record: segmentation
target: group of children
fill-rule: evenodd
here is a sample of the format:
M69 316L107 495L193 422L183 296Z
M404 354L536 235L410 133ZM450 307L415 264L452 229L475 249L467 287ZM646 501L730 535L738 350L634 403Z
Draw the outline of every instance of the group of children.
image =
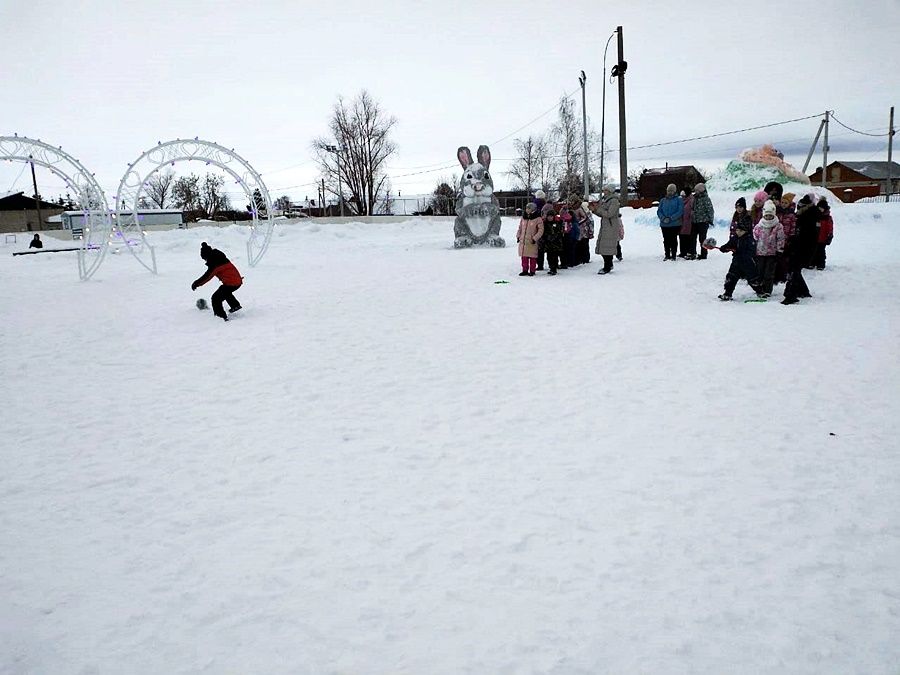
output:
M795 193L784 193L781 183L773 181L754 195L753 206L748 210L745 198L736 200L728 242L718 247L706 236L714 221L714 208L704 183L698 183L689 195L678 194L675 184L669 185L657 211L663 238L665 260L688 259L706 259L708 250L716 248L734 255L726 276L723 293L718 296L723 301L731 300L738 281L745 278L761 300L770 297L776 284L786 283L783 304L789 305L811 296L802 274L803 269L826 269L826 247L833 241L833 222L827 200L809 193L794 204ZM589 205L576 197L571 198L557 210L539 190L533 201L527 205L517 232L518 251L522 266L521 276L534 276L536 271L543 269L545 255L549 264L549 274L590 261L589 239L594 238L594 223ZM602 218L595 253L603 256L604 264L599 274L612 272L613 256L622 261L621 242L624 236L618 200L609 188L604 188L603 196L592 212Z
M610 188L604 188L603 196L592 212L588 203L574 195L557 207L547 202L545 193L539 189L535 194L534 200L527 204L516 235L522 271L518 276L534 276L536 271L544 270L545 257L549 268L548 275L556 275L560 269L566 269L590 262L590 240L595 238L594 214L601 216L601 230L594 253L603 257L604 266L597 274L606 274L612 271L613 256L622 261L621 241L625 236L619 212L618 200Z
M748 211L745 198L741 197L736 202L731 224L729 241L718 249L733 254L733 260L726 276L723 293L718 296L723 301L731 300L733 292L739 279L746 279L758 296L764 299L770 297L776 284L785 282L783 305L795 304L802 298L812 297L802 273L804 269L825 269L826 259L825 249L833 240L833 223L828 202L824 197L817 199L813 192L803 196L795 206L793 193L784 193L782 184L773 181L754 195L753 205ZM711 241L705 248L716 248Z

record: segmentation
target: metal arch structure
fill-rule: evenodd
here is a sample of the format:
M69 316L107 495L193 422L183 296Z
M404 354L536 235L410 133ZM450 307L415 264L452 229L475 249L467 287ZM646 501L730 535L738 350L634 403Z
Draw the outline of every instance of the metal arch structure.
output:
M79 277L86 281L96 272L106 255L114 226L111 213L108 207L105 195L93 175L80 162L58 147L54 147L41 141L16 135L12 137L0 136L0 159L33 163L45 168L63 180L76 197L85 218L81 249L78 254Z
M251 205L252 221L250 238L247 243L248 262L254 267L266 252L274 229L273 209L269 193L260 175L248 162L235 152L215 143L195 138L191 140L178 139L160 143L145 152L136 160L128 165L128 170L120 182L115 202L119 232L128 241L128 236L140 231L140 224L135 217L146 185L153 176L165 167L183 161L200 161L208 165L213 165L227 172L245 192ZM265 213L263 221L253 194L255 190L259 191L264 203ZM128 248L137 255L138 251Z

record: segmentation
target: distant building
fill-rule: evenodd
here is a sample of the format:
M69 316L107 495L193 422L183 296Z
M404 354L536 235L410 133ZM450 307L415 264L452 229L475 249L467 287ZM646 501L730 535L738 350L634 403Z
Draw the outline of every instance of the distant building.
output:
M36 200L32 197L25 196L23 192L16 192L0 196L0 232L10 232L37 231L47 229L59 229L58 224L48 223L49 217L61 214L66 208L58 203ZM42 222L38 223L38 205L40 209Z
M889 163L885 161L861 162L843 161L834 161L827 166L825 186L844 202L853 202L864 197L875 197L886 194L888 183L888 173ZM900 190L900 163L890 162L891 182L891 194L897 194ZM822 171L821 167L809 176L812 186L820 186L822 182Z
M694 166L667 166L663 168L653 168L643 170L637 182L637 190L639 197L645 200L658 200L666 196L666 187L670 184L674 184L679 192L683 190L687 193L693 190L695 185L706 180Z
M139 209L137 213L138 223L141 228L156 226L173 226L180 227L184 224L183 212L178 209L167 210L163 209ZM60 216L62 229L71 231L73 237L82 237L85 224L85 212L80 210L69 210L61 212ZM123 215L131 215L131 212L124 212Z

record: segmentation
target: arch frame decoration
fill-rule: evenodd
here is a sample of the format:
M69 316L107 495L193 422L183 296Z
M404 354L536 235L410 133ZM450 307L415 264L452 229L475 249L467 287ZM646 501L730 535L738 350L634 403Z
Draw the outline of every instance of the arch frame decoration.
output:
M184 161L200 161L217 167L229 174L244 191L251 207L251 233L247 245L248 261L251 267L257 265L268 248L275 225L271 198L261 176L243 157L219 144L195 138L193 139L180 139L164 142L160 141L130 164L118 187L115 203L119 231L127 243L129 234L140 231L140 225L135 215L148 182L157 173L167 166ZM253 194L257 189L264 204L257 204ZM265 213L260 214L260 206L264 207ZM128 248L137 255L138 251Z
M115 226L103 191L94 177L78 160L62 150L61 146L54 147L37 139L15 135L13 136L0 136L0 160L17 161L36 164L45 168L64 181L77 199L84 216L84 225L81 248L78 253L79 279L86 280L91 278L105 258Z

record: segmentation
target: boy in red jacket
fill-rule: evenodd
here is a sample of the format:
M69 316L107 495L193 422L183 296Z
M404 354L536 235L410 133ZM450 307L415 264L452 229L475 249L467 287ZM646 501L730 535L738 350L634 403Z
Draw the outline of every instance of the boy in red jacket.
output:
M202 242L200 252L201 258L206 262L207 271L191 284L192 291L203 285L216 276L223 284L213 294L211 298L214 315L227 321L228 317L223 308L223 301L228 302L230 314L238 311L242 307L233 294L242 284L242 277L237 269L220 250L211 248L207 243Z
M833 220L831 216L830 206L825 198L821 198L817 205L822 214L822 218L819 223L816 254L813 263L817 270L824 270L826 265L826 246L830 245L833 239Z

